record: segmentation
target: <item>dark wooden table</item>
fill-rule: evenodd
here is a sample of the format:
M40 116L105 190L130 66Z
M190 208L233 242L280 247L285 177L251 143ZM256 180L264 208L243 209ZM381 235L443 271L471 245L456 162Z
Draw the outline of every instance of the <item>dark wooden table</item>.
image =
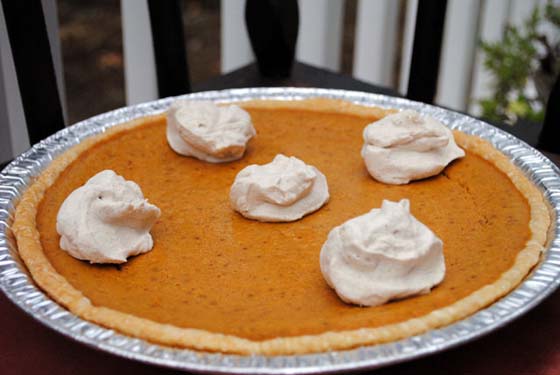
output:
M510 374L538 374L547 375L560 374L560 289L534 309L513 323L478 340L435 355L378 370L376 374L477 374L481 375ZM143 364L113 356L87 347L71 340L45 327L21 311L2 294L0 300L0 371L3 375L20 374L79 374L83 375L112 374L173 374L179 372Z

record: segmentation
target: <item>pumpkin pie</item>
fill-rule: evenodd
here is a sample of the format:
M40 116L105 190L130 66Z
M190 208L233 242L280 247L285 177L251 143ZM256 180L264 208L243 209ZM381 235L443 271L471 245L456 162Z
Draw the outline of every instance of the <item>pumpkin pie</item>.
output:
M46 168L24 194L17 207L13 229L20 254L36 283L54 300L82 318L136 337L169 346L232 353L256 353L270 355L338 350L402 339L464 318L489 305L515 288L537 263L547 241L550 215L541 193L509 159L481 138L454 131L455 142L467 152L464 158L454 161L439 175L405 185L386 185L371 179L360 155L363 127L393 111L325 99L299 101L253 101L240 104L250 113L257 132L242 159L230 163L212 164L175 154L167 144L165 115L150 116L121 124L66 151ZM413 214L443 240L447 273L443 282L427 294L368 308L344 304L323 279L318 255L330 229L381 204L382 200L410 199ZM93 175L107 168L140 185L146 197L162 211L151 232L155 243L153 250L121 265L94 265L75 259L60 249L56 225L56 215L64 199ZM247 165L266 163L279 153L297 156L321 170L328 179L331 200L321 210L292 223L264 223L247 220L230 208L228 192L236 174Z

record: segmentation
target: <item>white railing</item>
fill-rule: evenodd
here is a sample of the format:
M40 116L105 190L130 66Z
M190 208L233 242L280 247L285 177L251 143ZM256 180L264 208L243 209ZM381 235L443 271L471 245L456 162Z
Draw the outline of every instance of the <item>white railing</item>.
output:
M398 30L397 18L399 2L389 0L373 1L359 0L356 17L355 44L353 66L353 76L358 79L385 86L395 87L396 82L394 78L397 67L395 60Z
M296 50L296 59L303 62L313 65L317 65L330 70L336 71L340 69L341 59L344 2L341 0L307 0L299 2L300 17L298 39Z
M478 38L478 25L480 6L480 0L448 0L441 54L437 91L435 102L442 105L462 111L466 110L470 91L471 75Z
M121 0L121 4L124 69L125 77L125 89L127 104L131 105L153 100L158 98L158 92L154 54L150 21L147 1L127 0Z
M437 88L436 103L462 111L479 113L476 100L488 95L491 76L483 69L483 57L477 47L480 40L492 41L499 40L506 24L520 25L530 14L536 5L543 5L547 0L449 0L448 4L440 64L440 74ZM399 9L399 2L394 0L359 0L356 21L353 67L353 77L367 82L395 89L406 94L418 0L406 0L403 7ZM340 67L342 27L344 4L343 0L300 0L300 30L296 59L320 67L337 71ZM236 57L238 39L245 39L244 25L240 23L236 28L229 28L227 42L230 53L221 57L228 60L228 65L222 64L222 72L226 73L251 61L246 55ZM227 9L222 12L222 23L227 23L232 14L243 14L245 0L222 0L222 8L227 3Z
M477 47L479 40L499 40L505 23L521 24L536 5L542 5L547 0L449 0L440 63L440 73L436 103L459 110L479 113L474 100L488 95L491 78L483 67L481 54ZM401 8L396 0L359 0L357 10L353 65L354 78L375 84L393 88L404 94L407 89L417 4L417 0L406 0ZM299 61L336 71L340 71L344 14L344 0L300 0L300 26L296 56ZM132 104L157 98L157 88L147 4L145 0L121 0L127 103ZM0 10L0 125L5 127L0 133L0 160L19 154L29 146L23 113L3 17ZM244 15L245 0L221 0L221 71L226 73L254 61L245 26ZM43 0L59 83L62 88L62 79L55 0Z
M228 72L234 70L254 61L254 56L251 48L245 23L244 11L245 7L245 0L229 0L221 2L221 72Z

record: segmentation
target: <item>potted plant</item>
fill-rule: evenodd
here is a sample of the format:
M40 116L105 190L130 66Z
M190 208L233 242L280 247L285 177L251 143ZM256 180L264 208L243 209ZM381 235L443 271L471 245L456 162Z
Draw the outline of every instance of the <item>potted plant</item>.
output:
M491 96L478 101L481 107L482 112L481 116L492 123L513 125L517 128L535 126L536 123L542 123L546 107L546 102L556 78L560 72L560 7L549 1L543 8L535 7L530 17L520 26L509 25L505 28L501 42L481 42L481 48L485 55L484 66L493 74L492 91ZM514 133L527 133L527 129L515 129ZM548 32L542 32L545 27ZM527 88L532 84L532 90Z

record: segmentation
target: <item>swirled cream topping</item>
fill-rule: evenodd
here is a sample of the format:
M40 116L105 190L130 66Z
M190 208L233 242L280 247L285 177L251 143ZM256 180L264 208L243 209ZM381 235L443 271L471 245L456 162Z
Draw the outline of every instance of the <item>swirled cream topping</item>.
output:
M380 120L370 124L363 131L364 144L361 153L370 175L378 181L389 184L406 184L413 180L425 178L438 174L452 161L465 155L464 151L456 145L452 131L435 119L430 117L423 117L417 112L410 110L406 110L387 116Z
M256 133L249 114L239 106L233 105L220 106L208 101L176 100L171 106L167 113L167 139L170 146L174 151L182 155L191 156L207 162L218 163L231 161L239 159L243 156L248 142Z
M59 209L56 226L57 232L61 235L60 247L74 257L92 263L125 263L128 257L150 251L153 246L153 241L149 231L160 215L159 208L149 203L144 197L140 188L135 182L126 180L111 170L104 170L91 178L82 186L73 191L65 200Z
M247 218L270 222L285 222L297 220L308 214L317 210L328 201L329 195L326 177L316 168L307 164L295 157L287 157L279 153L271 163L263 165L250 165L240 171L237 175L230 191L230 200L233 208Z
M368 213L349 220L331 230L320 254L320 267L328 285L332 287L343 301L364 306L376 306L392 300L427 293L444 279L445 269L442 241L427 227L410 214L408 200L404 199L397 203L384 200L380 209L373 209Z

